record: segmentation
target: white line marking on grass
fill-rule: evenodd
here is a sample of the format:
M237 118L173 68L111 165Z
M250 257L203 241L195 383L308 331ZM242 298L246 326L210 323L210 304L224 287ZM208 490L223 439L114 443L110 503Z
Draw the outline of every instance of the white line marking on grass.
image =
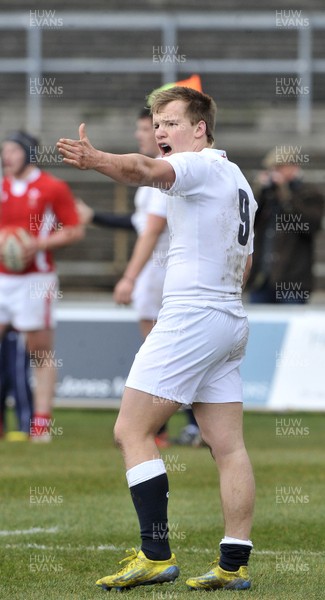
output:
M53 550L54 548L55 547L38 544L29 543L25 544L6 544L4 547L7 549L27 549L46 550ZM61 548L57 547L58 551Z
M123 546L107 545L76 546L66 545L68 546L57 545L51 546L33 543L28 543L26 544L6 544L4 548L11 549L34 549L54 551L103 551L122 552L130 549ZM274 556L285 553L286 554L291 554L309 556L315 556L317 557L325 555L325 551L312 551L301 549L296 550L280 550L276 551L270 550L253 550L253 554L259 556ZM187 553L212 553L212 549L202 548L186 548L186 549L178 547L174 550L180 550Z
M257 550L253 549L252 554L259 556L276 556L282 553L289 554L294 554L301 555L320 556L325 555L325 551L311 551L303 549L293 550ZM185 549L179 547L174 550L181 550L185 552L198 553L210 553L214 551L206 548L204 549L194 547Z
M311 551L303 549L295 550L284 549L275 551L269 550L265 550L255 551L253 548L252 554L256 555L260 555L275 556L281 554L302 555L316 556L320 556L325 555L325 551Z
M57 533L58 531L58 527L45 528L37 527L33 527L33 528L22 530L0 530L0 536L9 536L24 535L28 535L42 533Z

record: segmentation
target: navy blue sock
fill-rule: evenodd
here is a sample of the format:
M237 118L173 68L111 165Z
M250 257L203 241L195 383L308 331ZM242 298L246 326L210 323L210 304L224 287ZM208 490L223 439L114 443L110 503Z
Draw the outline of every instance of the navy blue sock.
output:
M194 426L198 427L198 424L196 420L192 409L187 409L187 414L188 420L190 425L194 425Z
M219 564L221 568L227 571L237 571L240 566L247 566L250 554L252 547L248 545L226 543L222 543L220 546L221 555L220 557Z
M171 557L171 553L168 538L167 506L168 502L168 481L167 474L163 473L146 481L130 487L131 496L138 516L142 543L141 548L147 558L151 560L166 560Z

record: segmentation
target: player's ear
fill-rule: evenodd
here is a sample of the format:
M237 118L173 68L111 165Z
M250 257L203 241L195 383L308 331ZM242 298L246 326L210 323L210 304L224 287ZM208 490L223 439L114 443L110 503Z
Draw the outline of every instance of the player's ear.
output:
M199 138L203 137L206 133L206 124L204 120L200 120L196 125L194 133L195 137Z

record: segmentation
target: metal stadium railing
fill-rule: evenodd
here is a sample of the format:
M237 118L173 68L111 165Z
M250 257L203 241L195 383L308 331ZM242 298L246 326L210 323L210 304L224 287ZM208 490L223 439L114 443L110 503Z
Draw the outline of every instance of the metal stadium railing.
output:
M296 94L296 128L298 133L310 133L313 96L313 76L317 73L325 73L325 58L312 58L313 35L315 29L325 29L325 13L304 13L284 10L264 13L158 13L152 14L135 12L105 13L61 12L59 16L53 11L30 10L29 12L9 13L0 13L0 30L13 29L24 29L27 34L27 54L25 58L0 58L0 73L25 73L27 80L41 78L44 72L69 73L152 73L160 72L162 83L176 80L179 73L186 72L239 74L296 74L302 88L309 89L309 94ZM93 58L44 58L42 54L42 40L43 30L51 27L59 27L64 29L97 30L148 30L157 29L161 31L162 44L171 48L177 47L178 32L185 29L198 30L251 30L256 31L278 29L283 29L283 35L289 29L297 28L297 59L246 59L239 56L235 59L188 59L184 62L155 62L150 58L146 59L130 57L126 59L118 58L105 59ZM27 85L26 94L27 120L32 130L37 131L41 130L42 112L42 94L30 94Z

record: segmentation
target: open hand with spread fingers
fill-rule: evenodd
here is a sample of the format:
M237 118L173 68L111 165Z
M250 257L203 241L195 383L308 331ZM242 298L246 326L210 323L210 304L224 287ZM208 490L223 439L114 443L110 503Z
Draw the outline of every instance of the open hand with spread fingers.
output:
M79 140L75 140L62 138L57 142L57 146L58 150L64 157L63 161L68 164L83 170L88 169L96 169L99 163L101 152L92 146L86 134L86 128L84 123L82 123L79 128Z

